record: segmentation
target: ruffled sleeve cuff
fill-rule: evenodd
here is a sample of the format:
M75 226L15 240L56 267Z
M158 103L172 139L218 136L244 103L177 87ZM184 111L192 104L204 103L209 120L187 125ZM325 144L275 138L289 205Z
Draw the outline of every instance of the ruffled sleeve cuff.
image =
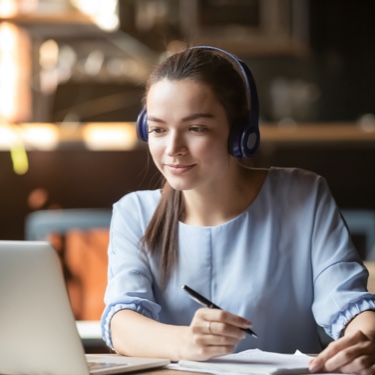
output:
M111 306L107 307L104 312L101 321L101 328L102 336L107 346L114 350L112 342L112 339L110 327L110 323L112 318L118 311L126 309L132 310L137 312L149 318L156 320L158 319L158 314L160 310L160 306L154 303L147 301L150 306L148 306L149 308L144 307L141 303L118 304Z
M335 341L343 335L343 331L346 325L357 315L365 311L370 310L375 310L375 298L367 298L369 299L364 299L349 304L347 308L338 315L336 319L330 327L324 327L328 335L330 335Z

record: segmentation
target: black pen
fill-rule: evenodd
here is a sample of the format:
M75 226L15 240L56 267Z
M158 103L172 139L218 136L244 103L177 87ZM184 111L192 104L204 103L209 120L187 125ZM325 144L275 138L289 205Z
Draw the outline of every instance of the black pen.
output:
M220 309L221 311L221 308L192 289L186 285L182 285L182 289L186 291L190 297L201 305L205 307L215 309ZM241 330L251 335L256 338L258 337L254 331L253 331L249 328L241 328Z

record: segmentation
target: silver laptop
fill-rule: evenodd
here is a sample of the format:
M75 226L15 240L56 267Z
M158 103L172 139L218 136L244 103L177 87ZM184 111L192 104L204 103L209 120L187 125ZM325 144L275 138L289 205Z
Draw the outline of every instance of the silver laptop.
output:
M21 241L0 241L0 374L18 375L23 374L77 375L122 373L165 366L170 362L166 359L125 357L113 354L85 355L82 343L71 308L57 253L47 242Z

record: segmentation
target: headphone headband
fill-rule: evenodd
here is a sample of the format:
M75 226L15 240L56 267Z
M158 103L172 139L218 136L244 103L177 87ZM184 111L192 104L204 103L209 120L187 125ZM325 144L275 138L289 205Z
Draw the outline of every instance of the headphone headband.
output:
M229 139L229 152L238 159L251 158L259 147L260 138L259 125L259 104L256 86L254 79L249 67L242 61L232 54L219 48L210 46L195 46L188 49L206 49L218 52L230 61L236 70L241 76L246 88L247 101L249 110L249 117L245 124L243 124L234 130L232 130ZM147 112L145 106L139 113L136 124L136 128L138 139L144 142L148 142L147 117Z

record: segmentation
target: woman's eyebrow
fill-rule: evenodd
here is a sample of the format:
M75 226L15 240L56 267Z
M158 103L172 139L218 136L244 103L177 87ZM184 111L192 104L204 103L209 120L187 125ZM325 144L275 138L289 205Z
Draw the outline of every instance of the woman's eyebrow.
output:
M150 121L160 123L164 123L166 122L162 120L152 116L149 116L147 113L147 121Z
M197 120L195 119L202 118L213 118L213 115L209 113L197 113L188 116L182 119L183 123L185 121Z
M194 113L196 114L192 114L183 118L182 121L183 122L195 120L199 118L211 118L215 117L211 114L209 113ZM147 120L150 121L160 123L165 123L165 121L156 117L147 115Z

